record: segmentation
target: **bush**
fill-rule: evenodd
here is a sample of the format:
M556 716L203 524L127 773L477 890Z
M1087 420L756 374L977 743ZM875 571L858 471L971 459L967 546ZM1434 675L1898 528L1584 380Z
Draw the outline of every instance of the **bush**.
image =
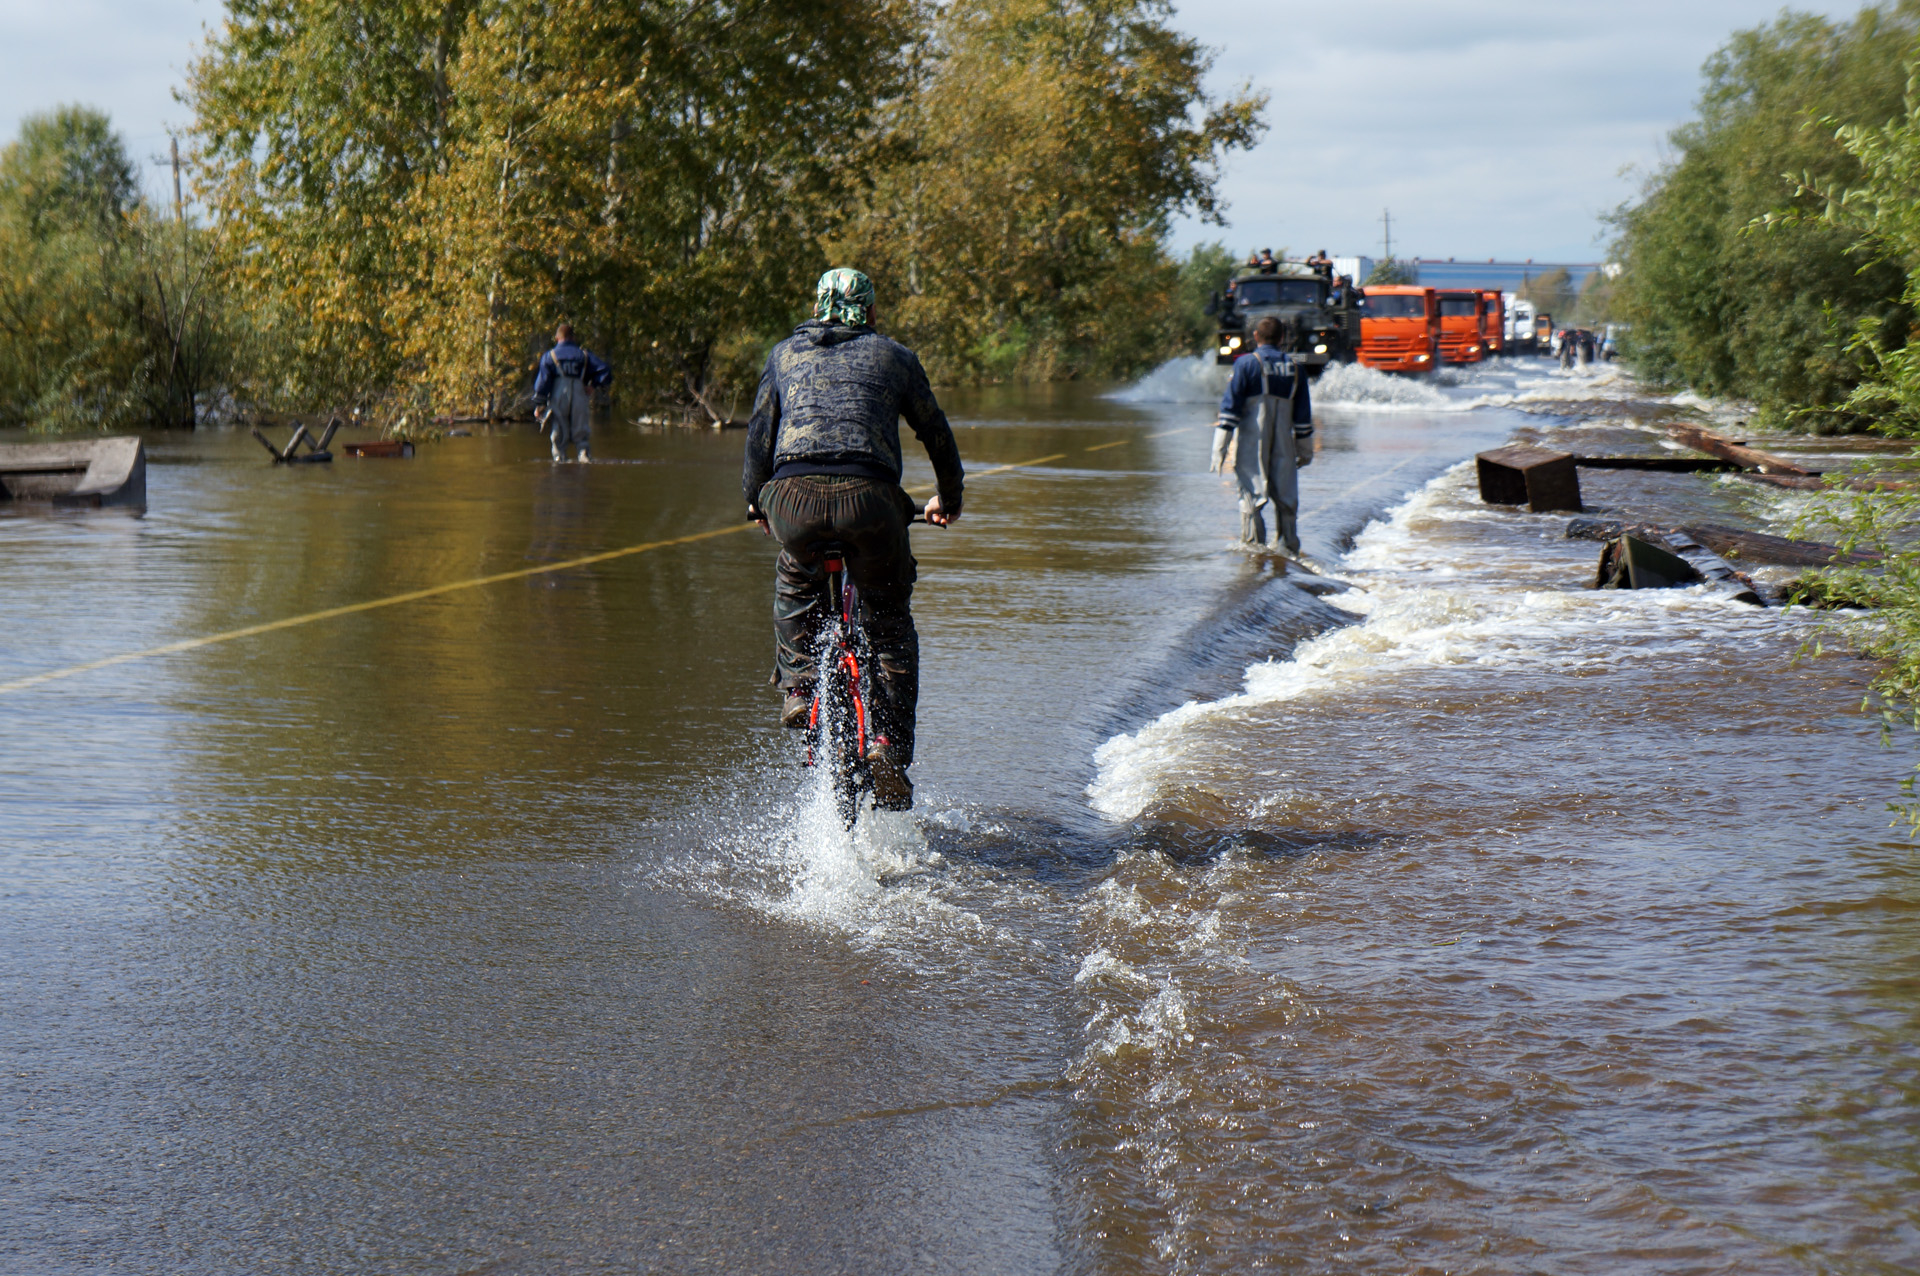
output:
M1860 424L1845 403L1866 369L1849 338L1863 319L1904 332L1911 313L1901 298L1905 273L1857 247L1854 235L1818 219L1819 201L1806 187L1854 182L1860 165L1821 120L1879 126L1901 114L1907 57L1920 30L1920 0L1868 8L1844 26L1812 15L1788 13L1769 26L1738 33L1706 66L1698 119L1670 135L1678 158L1652 176L1640 201L1616 213L1624 275L1612 302L1614 317L1632 324L1623 353L1638 373L1657 384L1686 385L1704 394L1753 400L1764 423L1827 431ZM1755 226L1773 213L1770 231Z

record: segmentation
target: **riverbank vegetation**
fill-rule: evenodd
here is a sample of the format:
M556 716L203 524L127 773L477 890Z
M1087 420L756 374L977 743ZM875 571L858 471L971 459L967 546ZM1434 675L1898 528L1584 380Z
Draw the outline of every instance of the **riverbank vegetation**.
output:
M1626 274L1615 300L1633 325L1626 357L1648 379L1755 403L1761 424L1821 432L1857 431L1920 439L1920 69L1920 0L1867 7L1849 23L1789 12L1770 26L1738 34L1708 66L1699 119L1673 134L1676 160L1654 176L1643 199L1618 215ZM1876 662L1867 706L1920 729L1920 487L1896 483L1828 489L1807 510L1802 525L1837 530L1842 546L1867 558L1816 574L1802 596L1811 603L1868 607L1871 617L1839 627L1851 647ZM1902 812L1920 830L1920 803ZM1905 467L1920 472L1920 452Z
M132 164L104 114L77 106L28 117L17 139L0 151L0 377L0 423L58 430L194 424L197 397L211 389L232 348L206 232L152 210L140 197Z
M1843 138L1847 128L1883 126L1900 116L1920 25L1920 0L1864 8L1851 22L1788 12L1770 25L1737 33L1706 67L1697 118L1670 135L1674 159L1651 176L1641 199L1616 214L1624 275L1611 303L1614 316L1633 325L1623 355L1649 381L1752 402L1767 425L1824 432L1885 428L1885 422L1854 399L1855 390L1878 373L1873 353L1855 339L1865 330L1902 344L1913 317L1904 265L1873 250L1854 229L1824 216L1827 191L1857 186L1866 176L1861 159Z
M425 421L500 415L520 404L547 333L563 318L615 366L618 407L629 414L666 404L716 419L735 415L769 346L809 312L813 282L828 265L853 264L876 278L882 328L920 349L937 381L1128 376L1199 340L1211 249L1181 262L1165 246L1173 216L1217 217L1219 163L1260 136L1263 100L1245 92L1215 101L1203 87L1212 54L1172 29L1165 0L845 0L743 11L693 0L647 0L615 10L508 0L345 6L302 0L233 0L186 77L193 218L171 219L142 199L122 147L98 113L71 110L28 127L0 167L0 233L10 253L0 286L0 411L11 424L186 424L216 386L249 408L286 411L359 410L365 419L418 430ZM89 174L85 198L36 194L39 168Z

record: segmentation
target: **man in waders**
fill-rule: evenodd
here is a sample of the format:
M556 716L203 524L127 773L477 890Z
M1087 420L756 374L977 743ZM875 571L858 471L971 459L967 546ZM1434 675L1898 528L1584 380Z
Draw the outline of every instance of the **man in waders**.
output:
M1241 539L1249 545L1299 554L1300 544L1297 529L1298 495L1297 469L1311 463L1313 430L1307 378L1276 345L1283 327L1277 318L1268 315L1254 326L1255 350L1236 359L1220 408L1210 468L1216 474L1231 469L1240 487ZM1270 536L1265 519L1270 506L1274 520Z
M591 388L611 384L611 370L606 363L574 343L572 325L561 322L554 333L555 345L540 359L532 393L537 415L550 439L553 462L566 463L570 446L578 448L578 462L589 463Z
M786 692L781 721L789 728L806 727L816 674L816 642L834 604L827 599L821 542L838 542L849 549L845 562L861 601L863 623L880 665L875 687L875 736L867 756L877 806L891 810L911 809L913 788L905 772L913 761L919 649L909 604L917 571L907 535L914 503L901 487L902 461L898 422L903 416L933 462L938 494L925 504L926 521L943 526L960 516L964 475L954 436L914 352L874 331L874 290L866 275L838 268L820 277L813 317L773 349L763 371L747 433L743 479L748 516L779 541L774 603L777 661L774 682Z

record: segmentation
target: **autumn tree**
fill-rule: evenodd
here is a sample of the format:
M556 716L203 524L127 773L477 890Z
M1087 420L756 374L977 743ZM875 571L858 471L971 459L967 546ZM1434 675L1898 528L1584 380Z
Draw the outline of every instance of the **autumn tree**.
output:
M1248 93L1213 102L1202 87L1212 57L1204 47L1170 28L1171 8L1154 0L957 0L925 11L909 91L888 104L874 153L881 158L852 217L828 242L837 264L858 264L877 280L891 328L927 353L937 376L1038 376L1124 371L1164 352L1182 327L1180 268L1162 248L1169 220L1183 211L1218 221L1217 175L1224 154L1258 139L1263 99Z
M410 302L413 356L442 402L492 402L523 384L541 333L563 316L616 364L621 380L681 398L719 417L707 394L716 348L733 333L759 331L790 313L822 267L817 237L850 196L870 140L872 112L900 86L901 53L911 34L908 10L887 0L822 0L803 8L662 0L627 4L616 13L518 0L474 12L451 80L455 139L443 171L428 181L419 255L431 268Z
M406 363L394 321L394 299L415 285L427 267L416 226L424 208L424 181L445 166L453 106L448 80L474 0L228 0L226 19L188 71L184 100L195 111L192 135L197 194L220 231L231 281L250 298L263 349L250 390L257 396L299 403L370 401L401 377Z

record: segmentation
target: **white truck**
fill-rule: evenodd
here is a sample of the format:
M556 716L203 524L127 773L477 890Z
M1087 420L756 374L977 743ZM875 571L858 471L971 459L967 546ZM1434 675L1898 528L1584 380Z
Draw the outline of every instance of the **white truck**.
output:
M1507 303L1504 335L1506 351L1510 354L1539 354L1535 327L1537 309L1531 301L1511 298Z

